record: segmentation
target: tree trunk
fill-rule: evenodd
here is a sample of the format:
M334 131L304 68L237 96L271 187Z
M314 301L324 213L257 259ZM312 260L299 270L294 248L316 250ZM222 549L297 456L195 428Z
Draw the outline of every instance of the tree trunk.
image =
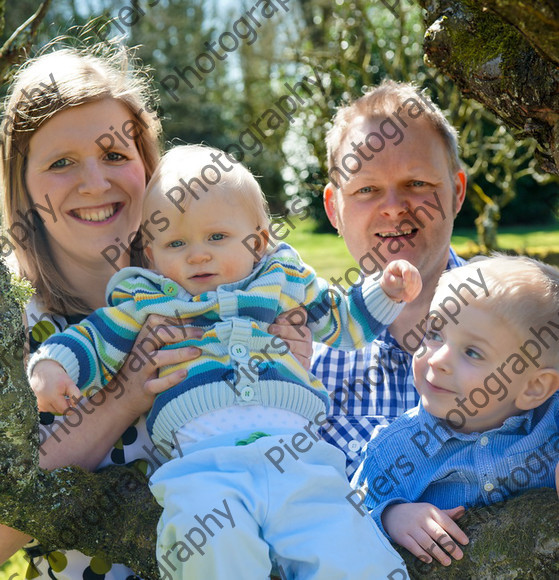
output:
M424 49L429 62L447 75L455 82L466 97L477 100L503 120L509 127L519 132L519 137L534 137L542 149L537 156L542 170L551 173L559 173L559 5L555 0L520 2L510 0L419 0L425 10L426 31Z
M161 510L149 491L145 478L137 469L121 467L111 467L100 473L92 474L76 467L63 468L50 472L39 469L38 415L35 397L28 385L22 362L22 355L25 338L21 316L22 289L12 281L3 261L0 265L0 349L1 356L0 377L0 522L25 532L38 539L45 547L53 549L77 549L90 556L99 555L111 561L126 564L146 579L158 577L155 555L156 526Z

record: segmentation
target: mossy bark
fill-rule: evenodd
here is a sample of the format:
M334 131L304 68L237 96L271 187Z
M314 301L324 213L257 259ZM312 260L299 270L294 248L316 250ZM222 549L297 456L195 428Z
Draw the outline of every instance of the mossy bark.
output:
M437 563L427 564L413 557L404 549L400 550L405 560L412 579L449 580L548 580L559 578L559 502L555 490L548 489L528 490L524 494L493 505L469 510L465 516L459 520L459 524L471 540L463 550L465 554L463 560L453 562L450 567L445 567Z
M538 158L541 168L549 173L559 173L559 6L557 2L535 1L520 2L505 0L419 0L426 11L425 19L426 29L424 47L427 61L450 77L459 87L465 96L477 100L502 119L511 128L517 131L519 137L530 136L535 138L541 148Z
M90 556L102 556L110 561L127 564L145 579L158 578L155 556L156 526L161 510L150 493L144 476L134 468L112 467L94 475L76 467L63 468L50 472L39 469L38 414L34 395L28 385L21 360L25 340L21 312L25 291L21 284L12 280L5 266L0 263L0 419L0 522L32 535L46 547L52 549L77 549Z

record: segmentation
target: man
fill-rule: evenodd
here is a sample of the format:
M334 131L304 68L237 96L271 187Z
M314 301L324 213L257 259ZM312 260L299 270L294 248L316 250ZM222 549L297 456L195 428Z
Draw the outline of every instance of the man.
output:
M326 139L330 181L324 190L324 205L330 221L344 239L350 253L366 275L376 275L387 263L400 258L407 259L419 269L424 284L420 296L406 307L393 324L371 344L363 349L347 353L316 344L311 371L326 385L331 394L331 412L322 434L325 440L341 448L348 457L347 473L350 478L358 466L360 449L368 441L375 426L391 421L417 404L418 398L413 385L411 362L413 352L420 347L425 321L438 279L444 270L461 265L461 261L450 248L453 220L463 204L467 180L458 157L457 134L436 105L412 85L386 81L353 103L338 111ZM356 281L347 274L345 285Z

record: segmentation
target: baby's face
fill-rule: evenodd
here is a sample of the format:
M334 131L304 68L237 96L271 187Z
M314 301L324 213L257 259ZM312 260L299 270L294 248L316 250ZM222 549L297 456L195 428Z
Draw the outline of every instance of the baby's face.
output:
M457 297L447 285L438 288L431 305L423 349L417 352L413 360L413 366L415 385L425 409L434 416L444 419L458 432L480 432L501 426L505 419L520 412L514 401L537 369L521 356L520 347L523 343L521 329L493 313L482 295L477 299L463 293L467 304L457 301L461 311L453 317L448 316L449 302L447 297Z
M192 199L182 213L173 204L162 201L159 208L169 221L169 226L156 234L146 251L154 269L177 282L191 294L195 295L214 290L220 285L241 280L250 274L255 262L254 250L248 250L253 247L256 230L255 219L243 205L234 202L234 198L227 199L227 195L202 193L198 199Z

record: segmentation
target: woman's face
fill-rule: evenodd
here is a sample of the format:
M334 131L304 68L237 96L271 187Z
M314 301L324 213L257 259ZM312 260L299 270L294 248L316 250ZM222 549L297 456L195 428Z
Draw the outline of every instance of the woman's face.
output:
M31 137L25 177L26 184L34 206L44 221L56 263L61 264L63 260L78 260L81 264L105 261L103 251L112 246L127 245L140 224L142 200L145 188L145 168L133 139L125 136L133 133L130 128L136 126L131 114L125 105L113 99L106 99L63 110L46 123ZM122 251L121 267L129 264L129 255Z

